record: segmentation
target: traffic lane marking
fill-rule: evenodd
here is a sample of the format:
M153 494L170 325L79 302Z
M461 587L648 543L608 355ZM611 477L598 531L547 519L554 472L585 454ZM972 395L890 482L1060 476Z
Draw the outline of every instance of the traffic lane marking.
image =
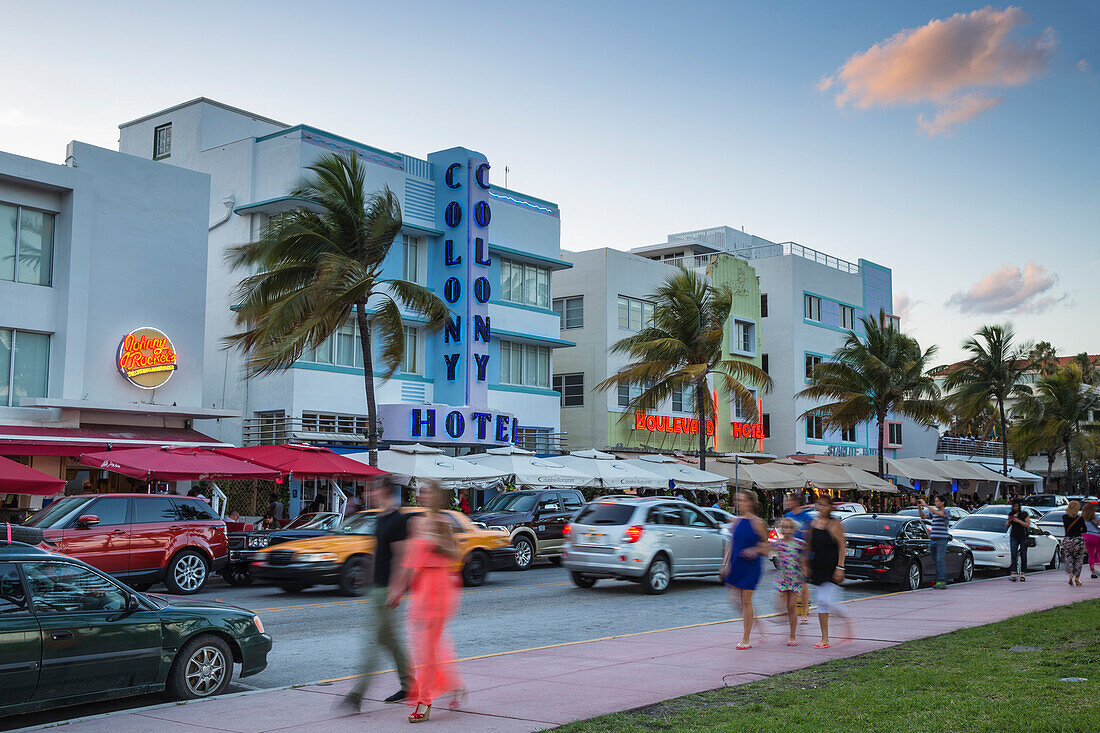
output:
M369 599L357 598L337 601L326 601L286 606L249 609L255 613L261 612L268 613L290 610L321 608L369 603ZM463 590L463 595L506 591L522 589L568 586L573 584L569 582L555 582L557 583L533 584L496 588L479 588Z

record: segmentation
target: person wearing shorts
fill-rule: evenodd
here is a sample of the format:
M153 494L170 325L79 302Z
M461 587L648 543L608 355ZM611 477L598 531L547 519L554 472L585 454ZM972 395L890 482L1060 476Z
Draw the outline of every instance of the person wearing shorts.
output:
M810 584L815 586L819 622L821 630L821 641L813 646L816 650L831 647L829 632L829 618L831 614L839 615L845 621L847 638L853 637L850 619L837 606L841 584L844 579L845 541L844 532L840 521L832 517L833 503L831 497L822 494L817 501L818 516L809 524L807 541L804 553L804 568Z

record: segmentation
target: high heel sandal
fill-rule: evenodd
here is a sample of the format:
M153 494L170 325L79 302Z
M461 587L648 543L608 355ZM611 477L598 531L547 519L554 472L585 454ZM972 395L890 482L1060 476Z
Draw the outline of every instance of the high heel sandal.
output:
M449 704L449 708L452 710L456 710L465 707L468 697L467 689L464 687L454 691L452 698Z
M426 705L418 703L414 711L408 717L409 723L416 723L425 722L429 720L432 705L428 704ZM425 709L421 712L422 707Z

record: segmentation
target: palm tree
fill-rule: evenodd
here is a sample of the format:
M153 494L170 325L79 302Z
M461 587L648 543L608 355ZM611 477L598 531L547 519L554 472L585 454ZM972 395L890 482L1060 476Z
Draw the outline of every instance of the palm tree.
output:
M772 387L771 379L762 369L747 361L724 359L724 329L733 308L733 295L728 287L712 285L693 271L682 270L670 276L650 297L654 304L652 323L638 332L617 342L610 353L625 355L633 360L615 374L597 385L596 390L605 391L613 387L643 385L641 393L629 402L629 410L651 410L678 390L692 389L694 397L693 414L699 425L700 469L706 468L706 420L713 419L717 428L715 407L709 398L708 377L712 375L736 399L742 410L754 420L758 419L755 397L745 385L746 381L766 392Z
M950 420L950 415L940 399L940 392L934 380L928 373L929 362L938 349L935 345L923 351L916 340L886 324L881 314L879 319L869 316L862 319L865 335L863 339L850 331L845 343L833 353L831 361L824 361L813 368L810 385L795 396L831 401L805 411L802 417L821 417L826 428L849 430L862 423L874 421L877 425L878 475L883 478L885 470L884 452L886 419L891 413L910 418L919 424L930 427Z
M369 195L365 189L365 169L354 152L347 157L330 153L306 168L309 172L289 194L303 205L274 218L263 228L259 240L230 249L226 257L232 265L252 271L238 285L236 319L241 331L227 338L226 344L247 351L246 370L251 375L271 373L289 368L307 348L319 347L355 314L361 340L368 419L369 463L376 466L378 438L372 336L378 339L384 380L391 377L403 360L405 344L401 307L426 315L430 332L441 328L449 314L445 304L429 290L412 282L382 278L382 263L403 226L399 202L388 187Z
M1008 476L1008 432L1006 405L1011 400L1027 396L1032 390L1022 382L1023 375L1031 368L1032 362L1028 355L1032 348L1027 345L1013 347L1014 332L1011 324L983 326L975 335L964 342L963 348L971 355L960 367L949 372L944 382L944 389L952 393L951 398L964 414L976 415L991 402L997 407L998 436L1002 444L1002 474Z

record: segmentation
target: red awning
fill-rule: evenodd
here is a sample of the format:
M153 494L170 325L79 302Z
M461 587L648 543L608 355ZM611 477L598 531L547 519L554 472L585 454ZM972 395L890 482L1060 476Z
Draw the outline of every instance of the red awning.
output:
M275 479L280 472L216 453L209 449L197 448L136 448L125 450L92 452L80 455L80 462L86 466L106 470L144 480L177 481L223 479Z
M89 451L112 450L146 447L188 447L192 446L221 447L229 445L193 430L180 428L146 427L115 425L85 425L79 428L58 428L39 426L0 426L0 455L51 455L76 456Z
M0 493L41 495L50 496L58 493L65 487L65 481L28 467L22 464L0 457Z
M365 478L382 475L386 472L363 463L345 457L326 448L309 445L295 444L275 445L215 449L216 453L247 461L254 464L277 470L285 474L291 473L298 477L350 477Z

